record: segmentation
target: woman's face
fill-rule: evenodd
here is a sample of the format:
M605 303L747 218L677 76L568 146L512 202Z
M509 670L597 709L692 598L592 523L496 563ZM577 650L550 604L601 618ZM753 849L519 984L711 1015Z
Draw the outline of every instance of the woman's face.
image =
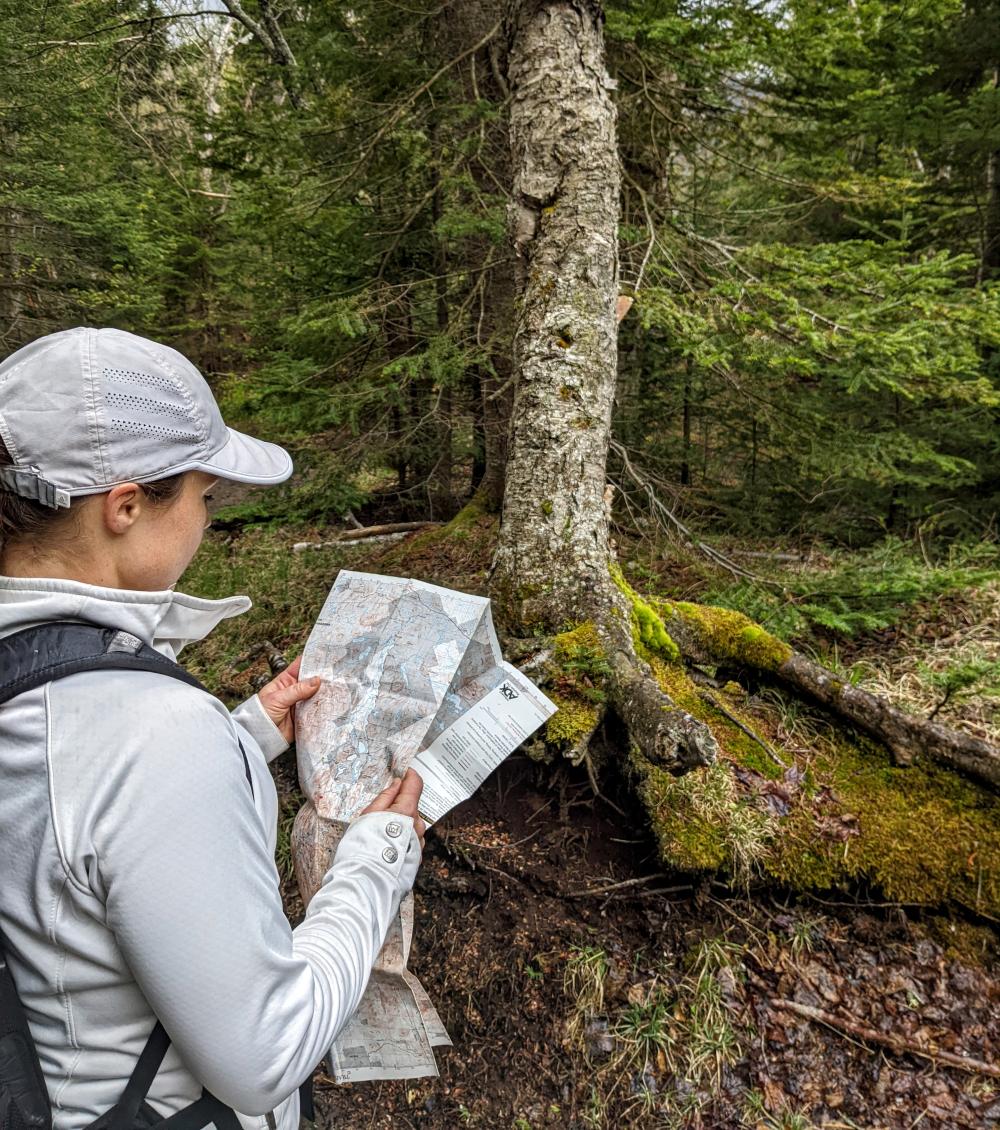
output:
M209 522L206 497L217 479L198 470L186 473L180 492L171 502L144 507L142 517L131 532L127 554L121 564L121 587L145 591L156 591L171 588L178 580L197 551Z

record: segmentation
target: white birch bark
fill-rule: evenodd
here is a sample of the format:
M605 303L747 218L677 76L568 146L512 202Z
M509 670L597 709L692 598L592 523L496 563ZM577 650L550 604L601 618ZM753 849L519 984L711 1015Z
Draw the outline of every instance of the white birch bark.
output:
M511 225L520 278L520 301L513 344L516 389L500 539L492 586L505 616L524 627L553 625L589 614L594 590L608 587L608 566L605 468L616 374L617 223L619 208L619 176L612 85L605 68L600 6L587 0L526 0L508 5L513 190Z

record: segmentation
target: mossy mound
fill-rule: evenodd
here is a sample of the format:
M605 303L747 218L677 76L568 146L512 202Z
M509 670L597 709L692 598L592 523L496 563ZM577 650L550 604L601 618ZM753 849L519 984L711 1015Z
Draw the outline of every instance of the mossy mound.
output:
M820 741L810 767L811 782L782 824L766 869L777 878L799 888L824 888L863 878L875 883L888 898L906 903L935 904L951 900L988 915L1000 915L1000 798L958 775L929 762L903 769L894 767L887 752L868 739L839 731L831 738Z
M549 696L558 708L556 713L548 719L545 729L545 739L547 743L575 748L587 739L594 730L600 720L600 712L598 706L575 697L568 697L552 691Z
M597 726L605 697L602 685L611 673L604 646L593 622L584 622L554 637L552 643L552 658L547 669L546 684L550 696L558 707L558 712L547 721L545 732L546 742L562 747L569 753L574 754Z
M375 554L361 566L374 572L397 573L464 591L486 595L488 568L495 546L498 518L475 496L452 520L442 526L424 530Z
M661 857L668 866L690 872L726 872L741 880L749 879L763 856L774 833L773 821L748 798L741 795L728 763L720 762L704 770L675 777L647 760L636 750L632 750L631 760L640 777L639 794L648 812Z
M685 871L724 871L742 879L752 872L802 890L824 890L867 881L891 899L928 907L954 901L985 915L1000 915L1000 797L930 762L905 769L893 767L889 754L875 743L841 726L828 727L818 715L797 734L793 749L781 745L778 707L757 703L752 714L740 708L738 689L714 691L727 710L779 750L789 767L783 771L755 741L706 701L681 664L653 663L658 682L677 705L709 725L720 744L721 756L718 765L676 779L632 750L630 764L664 863Z

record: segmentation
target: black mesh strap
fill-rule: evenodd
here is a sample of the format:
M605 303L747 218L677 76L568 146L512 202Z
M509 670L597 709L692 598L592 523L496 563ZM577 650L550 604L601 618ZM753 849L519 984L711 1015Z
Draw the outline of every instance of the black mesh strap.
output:
M300 1115L308 1121L315 1122L314 1088L313 1085L313 1076L311 1073L304 1083L299 1087Z
M50 622L0 638L0 705L40 685L77 673L101 670L141 670L162 674L204 691L206 687L194 676L129 632L90 624L71 622ZM150 1110L143 1104L171 1041L161 1023L156 1022L117 1104L89 1125L88 1130L133 1130L138 1125L149 1121ZM152 1124L156 1130L198 1130L212 1122L220 1130L241 1130L234 1111L205 1090L201 1097L184 1109ZM237 737L248 783L253 796L253 783L246 751Z
M166 1053L170 1040L162 1025L157 1021L136 1063L132 1073L116 1105L92 1125L93 1130L133 1130L139 1110L143 1103Z
M207 1091L203 1091L202 1096L189 1106L157 1123L152 1130L200 1130L211 1122L219 1130L241 1130L241 1125L233 1110Z
M69 622L52 622L22 630L0 639L0 704L26 691L68 675L86 671L109 669L136 669L162 673L202 690L206 689L196 677L130 633L94 625Z

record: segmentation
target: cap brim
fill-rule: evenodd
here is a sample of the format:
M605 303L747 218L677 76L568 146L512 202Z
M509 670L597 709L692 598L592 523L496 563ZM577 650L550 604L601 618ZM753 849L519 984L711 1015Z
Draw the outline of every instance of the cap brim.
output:
M291 475L293 467L290 455L278 445L251 437L229 428L227 443L207 460L196 463L196 468L224 479L259 485L273 485L284 481Z

